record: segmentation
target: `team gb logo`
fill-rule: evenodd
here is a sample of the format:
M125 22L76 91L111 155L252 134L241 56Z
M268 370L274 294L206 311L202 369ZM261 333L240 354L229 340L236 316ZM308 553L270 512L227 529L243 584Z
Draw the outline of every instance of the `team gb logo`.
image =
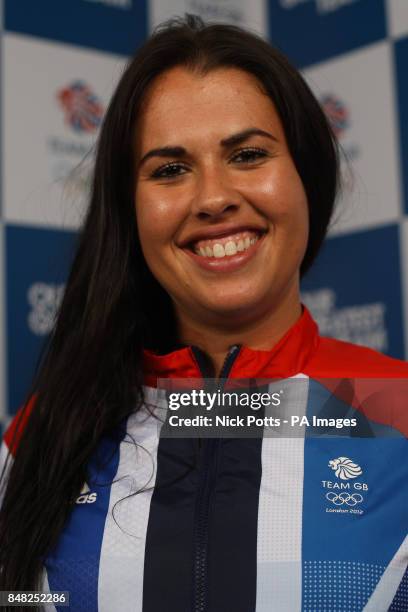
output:
M334 460L330 460L328 465L335 471L335 475L342 480L347 480L358 477L362 474L362 470L360 466L347 457L340 457Z

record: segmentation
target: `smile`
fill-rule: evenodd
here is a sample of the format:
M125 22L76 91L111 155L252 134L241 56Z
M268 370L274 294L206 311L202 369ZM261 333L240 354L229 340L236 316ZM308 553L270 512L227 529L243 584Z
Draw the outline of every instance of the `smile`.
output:
M254 257L259 247L262 243L266 232L247 230L246 231L233 234L208 240L201 240L192 244L187 248L183 249L196 264L203 269L211 271L222 272L230 272L243 266Z
M239 233L210 240L200 240L193 244L193 249L196 254L203 257L211 257L220 258L233 256L240 252L248 250L251 245L255 244L260 237L262 233L253 231L246 231Z

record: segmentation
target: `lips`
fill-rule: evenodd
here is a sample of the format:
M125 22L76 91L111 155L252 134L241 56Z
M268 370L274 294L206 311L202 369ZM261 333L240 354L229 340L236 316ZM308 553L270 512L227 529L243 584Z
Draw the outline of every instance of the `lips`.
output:
M198 239L188 242L184 247L184 251L197 265L205 270L216 272L231 272L240 268L253 258L264 238L267 230L259 229L239 228L239 230L231 230L222 232L218 232L218 235L211 237L201 235L197 237Z

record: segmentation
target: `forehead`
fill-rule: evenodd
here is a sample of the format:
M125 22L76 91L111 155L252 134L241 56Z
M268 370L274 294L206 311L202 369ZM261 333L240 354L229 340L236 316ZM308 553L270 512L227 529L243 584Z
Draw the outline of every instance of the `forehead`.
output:
M195 140L202 142L222 137L249 127L256 127L274 131L275 137L284 139L283 129L273 102L262 90L262 86L254 76L242 70L234 68L219 68L203 75L183 67L174 67L156 78L150 86L144 98L136 126L136 140L139 147L162 145L168 142Z

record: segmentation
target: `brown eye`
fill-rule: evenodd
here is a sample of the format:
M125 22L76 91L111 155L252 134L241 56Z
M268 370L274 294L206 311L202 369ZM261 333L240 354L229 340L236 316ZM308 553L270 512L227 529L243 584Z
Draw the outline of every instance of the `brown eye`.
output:
M250 163L266 156L267 152L261 149L250 148L246 148L241 150L233 156L232 160L241 163Z
M152 178L171 178L179 176L185 173L179 170L185 170L185 167L181 164L172 162L164 165L155 170L151 175Z

